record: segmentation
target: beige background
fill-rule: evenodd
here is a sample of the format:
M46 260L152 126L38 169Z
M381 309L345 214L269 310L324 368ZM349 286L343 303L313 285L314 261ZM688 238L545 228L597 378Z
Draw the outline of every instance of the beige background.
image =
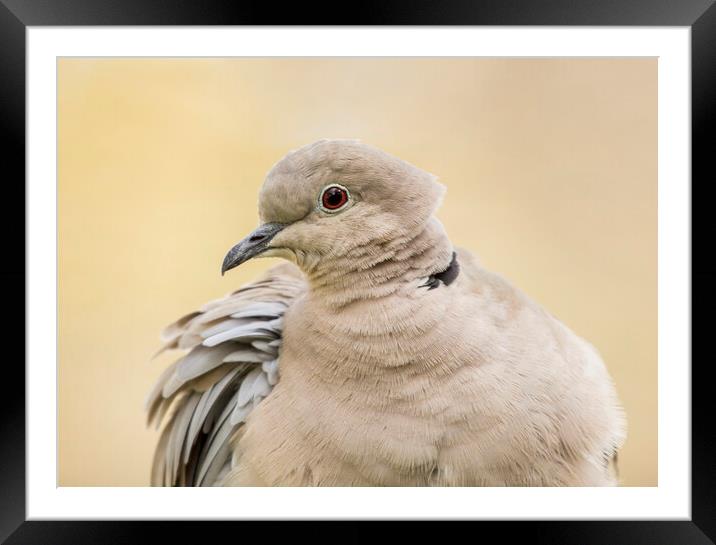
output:
M218 272L226 250L257 225L257 191L267 170L289 150L323 137L355 137L378 146L438 175L449 189L439 215L455 244L473 249L489 268L501 272L600 350L614 378L629 419L629 439L619 458L624 485L657 485L657 260L657 62L653 59L267 59L115 60L63 59L59 63L59 485L147 485L155 432L144 427L143 400L153 380L175 355L149 360L159 345L158 333L166 323L253 278L274 260L254 260L222 278Z

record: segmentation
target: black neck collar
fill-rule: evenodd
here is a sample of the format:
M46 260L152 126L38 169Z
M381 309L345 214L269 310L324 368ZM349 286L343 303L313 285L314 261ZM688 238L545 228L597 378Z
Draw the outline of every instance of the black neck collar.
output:
M453 252L451 261L447 268L442 271L429 276L425 284L424 284L419 287L428 287L428 291L440 286L441 285L448 286L458 277L460 269L457 257L456 252Z

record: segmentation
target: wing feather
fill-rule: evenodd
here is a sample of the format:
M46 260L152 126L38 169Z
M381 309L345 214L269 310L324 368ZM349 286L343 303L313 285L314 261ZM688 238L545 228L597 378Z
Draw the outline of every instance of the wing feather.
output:
M204 486L213 484L208 479L210 472L218 471L225 462L229 454L228 447L228 440L233 428L230 422L230 415L233 409L238 392L232 398L232 402L227 404L219 419L217 427L215 426L205 446L205 451L199 462L199 471L197 481L197 486Z
M234 463L240 463L232 454L231 439L256 406L268 396L279 379L279 356L284 312L305 289L305 283L299 270L293 265L285 264L270 269L262 278L235 291L226 297L209 302L198 311L187 314L165 328L161 335L164 346L159 350L184 349L189 351L162 372L145 401L148 425L160 425L169 412L157 444L151 472L151 483L156 486L215 486Z

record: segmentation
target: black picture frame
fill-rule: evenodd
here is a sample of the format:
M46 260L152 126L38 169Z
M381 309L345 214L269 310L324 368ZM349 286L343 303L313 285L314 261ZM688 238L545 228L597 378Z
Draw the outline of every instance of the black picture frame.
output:
M18 329L18 309L25 307L25 241L15 234L24 223L25 129L25 31L28 26L132 25L241 25L286 24L415 25L686 26L691 28L692 94L692 291L699 295L692 299L692 361L680 362L692 368L692 519L688 521L572 521L476 522L501 540L526 539L531 543L630 544L707 544L716 541L716 434L708 375L713 356L696 357L698 347L704 347L711 323L709 309L716 305L716 269L713 249L716 238L716 223L704 213L713 145L709 145L716 109L716 8L711 0L532 0L363 2L343 14L344 5L296 2L277 5L264 2L151 0L0 0L0 65L2 69L0 108L5 145L3 149L3 194L6 205L1 217L3 238L2 285L5 289L6 345L18 346L19 357L6 357L3 367L3 386L0 398L0 540L7 544L130 543L145 541L158 532L173 543L204 542L216 532L238 531L239 522L25 521L25 398L24 347L13 333ZM363 524L349 534L354 542L367 536L376 523ZM422 524L414 526L424 538L430 535ZM273 522L273 530L284 527ZM704 251L695 252L700 243Z

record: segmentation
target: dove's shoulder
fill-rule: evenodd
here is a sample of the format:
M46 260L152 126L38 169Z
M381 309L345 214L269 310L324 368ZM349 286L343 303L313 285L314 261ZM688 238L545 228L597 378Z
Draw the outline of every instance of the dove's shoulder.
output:
M504 276L483 266L479 258L472 251L462 248L455 248L459 265L463 289L487 303L493 304L498 303L507 304L512 307L532 306L534 304L529 297Z
M299 269L288 262L270 268L263 276L222 298L209 302L199 310L186 315L166 327L162 333L164 345L160 351L178 349L188 351L163 372L156 382L146 401L148 421L159 426L169 412L155 452L151 480L153 485L176 486L209 486L217 484L231 467L231 439L256 405L271 392L278 379L278 353L282 336L282 317L285 311L307 287Z
M470 252L462 250L458 254L461 266L461 275L464 271L463 290L471 295L466 304L471 315L479 315L481 327L487 322L495 327L486 331L499 335L524 339L540 339L550 341L537 343L533 350L540 355L545 349L551 351L553 357L558 357L577 367L585 367L604 370L604 364L598 351L592 344L577 334L548 309L527 294L502 275L484 268Z

